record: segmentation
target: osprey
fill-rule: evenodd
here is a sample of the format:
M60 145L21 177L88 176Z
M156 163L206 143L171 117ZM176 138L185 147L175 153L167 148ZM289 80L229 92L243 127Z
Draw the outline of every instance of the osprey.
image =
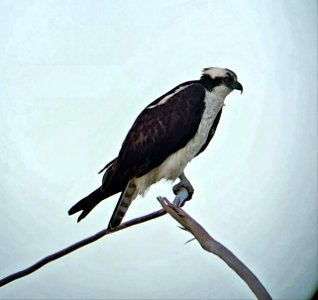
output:
M180 187L186 187L191 197L194 190L184 174L184 169L192 159L206 149L214 134L220 119L226 96L235 89L243 91L243 87L237 80L236 74L228 69L212 67L204 69L199 80L187 81L177 86L148 105L140 114L129 131L116 158L109 162L99 173L106 170L100 187L74 205L69 211L69 215L79 212L78 222L82 219L98 204L103 200L115 194L122 192L108 226L110 230L120 224L132 201L139 195L143 195L151 185L163 179L174 181L179 178L180 182L174 189L175 194Z

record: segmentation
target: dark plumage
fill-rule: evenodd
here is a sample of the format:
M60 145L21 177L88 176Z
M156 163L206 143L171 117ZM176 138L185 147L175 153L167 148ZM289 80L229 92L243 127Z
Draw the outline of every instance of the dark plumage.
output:
M102 186L89 195L78 202L68 211L70 215L81 211L78 222L86 216L101 201L117 193L122 192L111 221L111 227L119 225L132 200L139 194L143 194L149 186L162 178L174 180L181 174L188 161L206 149L214 134L220 119L224 98L233 88L242 90L242 86L236 81L236 76L231 70L215 68L204 69L201 79L180 84L148 105L140 114L129 131L123 143L117 158L109 162L102 170L106 170L103 177ZM216 114L210 117L207 112L214 104L217 108ZM215 87L221 87L220 96L212 93ZM171 155L181 150L180 155L173 157ZM196 151L191 155L186 153L189 146L189 151ZM228 77L228 84L223 80ZM212 98L216 96L215 105ZM198 133L198 126L202 127ZM174 160L176 160L176 165L174 168ZM193 141L191 146L188 141ZM168 163L167 158L171 158ZM215 72L216 76L212 77ZM202 120L204 114L204 121Z

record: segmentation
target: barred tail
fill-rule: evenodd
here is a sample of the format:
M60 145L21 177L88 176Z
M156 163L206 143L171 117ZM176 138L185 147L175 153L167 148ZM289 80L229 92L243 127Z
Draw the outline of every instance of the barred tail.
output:
M136 186L130 181L129 181L125 189L121 194L111 218L108 227L109 231L110 230L120 225L130 205L131 204L135 197L134 195L136 191Z

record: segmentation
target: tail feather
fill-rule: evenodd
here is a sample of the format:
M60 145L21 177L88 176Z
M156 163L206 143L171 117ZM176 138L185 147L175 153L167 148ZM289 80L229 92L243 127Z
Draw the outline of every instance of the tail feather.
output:
M102 200L106 198L101 188L99 188L93 192L89 195L81 200L73 206L72 206L68 212L69 216L76 213L82 211L77 220L77 222L79 222L88 215L95 206L99 204Z
M130 205L135 197L136 187L130 180L127 185L125 189L121 194L116 206L109 223L108 228L110 230L120 225Z

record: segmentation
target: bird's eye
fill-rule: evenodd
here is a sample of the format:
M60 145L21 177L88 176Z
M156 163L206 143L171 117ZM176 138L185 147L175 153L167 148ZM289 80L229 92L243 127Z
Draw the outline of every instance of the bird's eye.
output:
M231 77L225 77L223 80L223 82L227 85L233 82L233 78Z

